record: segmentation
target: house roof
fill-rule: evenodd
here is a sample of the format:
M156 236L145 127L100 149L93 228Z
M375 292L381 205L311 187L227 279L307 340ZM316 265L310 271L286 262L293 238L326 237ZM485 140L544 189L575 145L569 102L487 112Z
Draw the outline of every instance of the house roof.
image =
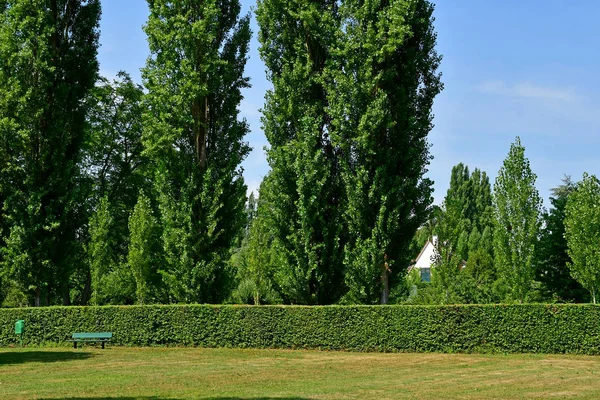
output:
M431 244L434 247L438 237L435 235L428 239L427 241L424 245L419 254L413 261L409 267L407 272L410 272L414 267L420 259L428 246Z

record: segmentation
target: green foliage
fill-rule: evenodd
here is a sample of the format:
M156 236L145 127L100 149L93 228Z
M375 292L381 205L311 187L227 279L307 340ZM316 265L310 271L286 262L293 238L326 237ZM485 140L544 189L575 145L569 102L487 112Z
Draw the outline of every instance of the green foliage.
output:
M341 172L341 155L339 145L334 143L332 118L327 109L329 94L324 84L331 67L331 55L340 21L338 7L334 1L309 2L296 0L285 2L278 0L260 0L257 5L256 14L259 27L260 54L267 67L267 74L274 87L267 94L263 114L264 133L269 141L268 160L271 167L267 184L261 191L260 198L270 196L271 214L268 223L280 251L279 280L284 301L299 304L329 304L338 301L345 291L343 280L343 250L347 241L346 226L343 220L344 200Z
M585 173L582 180L568 199L565 211L565 235L568 245L568 253L572 261L568 264L572 275L578 282L590 292L593 302L596 303L596 296L600 288L600 181L593 175Z
M2 294L2 302L0 306L10 308L27 307L29 302L26 294L22 287L20 287L18 283L8 277L4 277L3 281Z
M460 216L455 208L445 206L447 209L442 215L438 228L436 240L434 242L435 250L431 280L432 286L438 289L440 296L438 303L443 304L455 303L458 289L462 264L464 259L461 256L461 247L464 247L464 240L462 246L458 239L461 235L460 222Z
M115 265L113 269L103 278L102 285L102 290L103 296L101 304L126 305L135 304L136 300L136 280L125 259Z
M127 73L119 72L113 81L100 77L86 99L88 118L88 132L83 164L92 187L90 198L87 202L88 212L92 213L89 222L89 241L87 245L87 258L90 269L75 277L81 287L80 304L87 304L90 290L93 304L131 304L136 294L132 290L132 276L126 265L130 232L128 225L130 215L136 203L140 189L150 187L147 175L148 159L142 155L143 145L142 140L143 88L135 84Z
M423 282L420 271L416 269L412 269L407 275L405 282L407 295L403 298L397 299L397 304L433 305L435 304L439 304L441 295L440 292L439 287L434 286L431 282ZM432 274L436 273L432 270Z
M495 261L499 275L505 282L510 292L511 299L521 302L525 301L530 293L535 273L535 253L540 227L541 207L542 201L535 186L536 176L531 170L529 161L525 156L525 149L521 144L520 137L511 146L509 153L498 174L494 187L494 199L496 226L494 233L494 239Z
M143 149L142 138L142 115L144 111L143 88L133 82L129 74L120 70L113 82L101 76L87 98L89 133L85 161L86 167L91 171L94 184L94 197L98 199L106 195L120 215L116 217L120 224L125 221L136 203L139 190L145 183L146 177L142 174L148 161L142 154Z
M110 206L107 196L103 196L98 204L97 209L90 219L89 228L89 241L86 247L89 266L89 271L85 287L91 290L91 301L93 305L116 304L133 304L135 299L135 280L127 264L125 256L115 249L118 245L114 242L120 239L120 235L116 231L116 222L112 214L114 208ZM124 240L129 244L129 236ZM86 294L81 301L85 302Z
M492 232L492 201L490 185L486 173L476 169L470 174L468 167L461 163L453 167L449 187L442 208L436 217L436 225L435 230L437 238L436 247L435 271L432 275L432 283L436 293L440 296L437 302L442 304L462 302L489 302L491 286L495 278L495 269L493 265Z
M234 263L236 267L239 285L232 295L235 303L268 304L280 303L281 299L276 291L275 275L278 268L278 262L277 257L279 253L276 247L274 238L268 224L268 216L269 208L261 195L257 202L251 194L248 207L249 225L248 232L242 243L240 250L234 256Z
M0 133L0 200L3 204L0 226L5 240L4 267L25 291L34 305L63 303L70 304L69 279L83 255L79 232L86 221L83 205L87 193L80 168L81 150L84 142L86 109L82 105L96 78L98 66L96 58L99 34L100 0L77 1L71 0L9 0L0 10Z
M482 246L469 253L469 257L466 266L462 272L463 288L466 303L482 304L502 301L504 297L498 293L497 280L497 274L493 258L488 250ZM490 237L490 247L492 245Z
M333 124L339 128L335 133L345 155L344 180L348 204L345 216L351 236L345 253L346 283L349 288L348 298L361 303L388 303L390 288L401 283L411 256L407 254L414 232L426 221L432 200L432 181L425 177L430 158L427 136L433 126L431 110L434 98L442 89L438 68L441 60L435 49L436 39L433 24L433 5L428 1L375 2L346 1L341 8L343 34L335 51L336 68L332 71L330 105L334 119Z
M444 212L451 217L447 221L451 223L452 232L448 238L461 259L467 260L471 251L477 251L480 247L481 234L487 229L492 233L493 225L493 209L491 187L486 173L476 169L470 174L468 167L461 163L453 167L451 175L450 185L444 201ZM491 246L486 249L491 251Z
M166 264L161 272L169 291L170 302L220 302L229 296L231 272L228 267L230 249L238 240L244 226L245 187L239 165L250 151L243 139L248 130L247 122L238 120L238 107L242 99L241 90L248 87L248 78L243 76L250 37L249 16L239 17L240 3L236 0L198 2L194 0L179 1L149 0L150 16L144 29L148 37L151 54L142 73L145 85L148 89L143 138L146 153L155 168L153 172L154 186L160 212L160 221Z
M113 81L100 77L87 99L88 117L88 140L84 160L85 169L90 173L89 179L94 183L90 207L94 208L102 197L106 197L113 222L111 233L114 239L113 248L115 258L123 258L127 255L128 235L128 219L136 203L140 189L151 187L147 175L148 159L143 155L142 130L142 116L144 111L143 88L133 82L129 74L121 71Z
M114 225L110 211L107 197L103 197L99 202L97 211L90 220L89 227L90 240L87 247L88 257L90 263L91 277L92 303L94 305L102 304L102 290L103 286L102 281L104 277L114 266L116 262L113 251L114 245L113 229Z
M600 307L592 305L526 305L434 306L330 306L326 307L272 306L223 306L189 305L184 306L64 307L5 309L0 310L0 346L15 345L19 339L14 333L14 323L18 318L25 321L25 345L46 344L64 342L73 332L90 331L113 331L113 345L137 346L170 345L213 347L264 348L315 348L327 350L441 352L561 353L600 354L600 327L597 322L600 317Z
M149 301L153 282L157 272L157 265L160 261L159 244L159 237L160 233L156 218L154 217L150 199L141 191L138 201L129 220L129 228L130 234L128 258L128 265L131 269L136 282L136 294L138 303L143 304Z
M282 249L282 272L287 274L283 288L285 301L308 304L325 304L339 301L368 303L387 302L391 288L401 282L409 260L408 249L415 231L426 219L431 202L432 182L424 177L430 156L427 135L432 126L431 105L442 87L437 69L441 58L435 52L436 37L433 30L432 5L427 1L377 2L373 3L324 1L313 2L262 0L258 2L257 14L260 30L261 53L274 88L268 93L264 113L265 133L270 143L269 160L271 168L269 191L273 197L273 215L271 228Z
M565 223L567 200L576 187L569 177L565 177L561 185L552 190L553 195L550 197L551 209L543 214L543 226L537 252L536 278L541 284L541 295L544 300L567 302L572 301L579 302L589 302L589 296L586 290L571 276L569 266L572 261L568 253L568 247L565 235Z

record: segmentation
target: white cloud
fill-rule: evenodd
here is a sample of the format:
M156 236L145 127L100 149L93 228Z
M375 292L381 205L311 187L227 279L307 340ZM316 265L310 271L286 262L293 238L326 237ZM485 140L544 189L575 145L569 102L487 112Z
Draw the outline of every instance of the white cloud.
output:
M550 101L569 102L567 103L577 102L579 97L572 88L567 88L547 87L534 84L530 82L519 82L511 85L499 80L489 80L477 86L477 90L483 93L534 99Z

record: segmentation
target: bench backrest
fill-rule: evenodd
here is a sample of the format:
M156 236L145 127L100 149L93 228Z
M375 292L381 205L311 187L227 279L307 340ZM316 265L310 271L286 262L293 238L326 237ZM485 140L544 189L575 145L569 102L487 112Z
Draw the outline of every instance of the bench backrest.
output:
M109 339L113 336L112 332L96 332L94 333L73 333L72 338L75 339Z

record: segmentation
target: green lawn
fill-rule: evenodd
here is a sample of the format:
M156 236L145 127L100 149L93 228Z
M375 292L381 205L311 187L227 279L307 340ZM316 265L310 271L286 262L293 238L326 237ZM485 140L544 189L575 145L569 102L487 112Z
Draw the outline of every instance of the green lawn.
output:
M183 399L195 398L240 400L245 399L400 399L404 398L435 399L581 398L600 399L600 357L578 356L425 354L391 354L302 351L174 348L128 348L108 347L104 350L88 346L77 350L66 348L0 349L0 399Z

